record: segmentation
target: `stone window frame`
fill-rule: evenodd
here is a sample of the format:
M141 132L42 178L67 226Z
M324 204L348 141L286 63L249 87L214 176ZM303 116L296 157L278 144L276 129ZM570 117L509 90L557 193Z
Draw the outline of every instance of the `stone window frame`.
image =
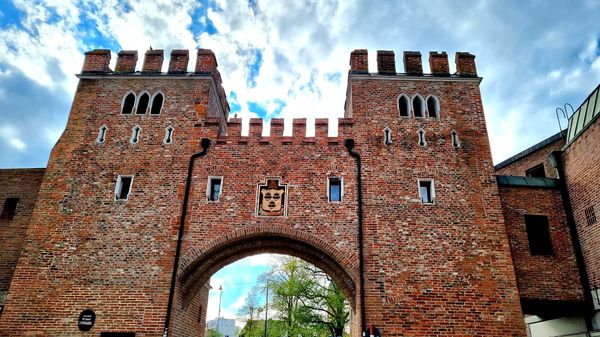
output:
M426 118L427 110L426 102L423 97L423 96L417 93L418 94L413 95L413 96L410 101L410 107L412 112L412 116L416 118L422 118L422 119ZM414 111L415 101L417 99L419 99L421 103L420 105L421 107L421 116L417 116Z
M173 143L174 136L174 132L175 128L172 125L168 125L165 129L165 135L163 139L163 144L168 145Z
M115 201L128 201L130 196L132 192L135 175L119 175L118 174L117 179L115 186L114 195ZM125 197L126 198L121 198L120 196L122 193L123 183L122 179L125 178L131 178L129 185L129 188Z
M451 142L452 146L456 149L460 148L461 146L462 145L457 131L453 129L451 132Z
M132 133L130 139L130 143L134 145L138 143L139 143L140 138L142 129L141 126L140 126L136 124L131 130L132 130ZM137 128L137 132L136 130Z
M417 133L418 139L417 144L422 147L427 147L426 132L423 128L419 128L417 131Z
M403 93L401 93L397 96L396 100L398 113L401 118L410 118L411 116L412 110L412 106L411 102L412 102L411 98L407 95ZM406 98L406 111L407 115L405 116L402 115L402 111L400 105L400 100L402 97Z
M106 136L107 132L109 129L106 124L103 124L103 125L99 127L97 136L96 141L99 144L103 144L106 140Z
M148 115L150 110L152 99L152 95L146 90L142 90L137 96L135 106L134 108L135 112L133 115L141 116L146 115ZM140 100L144 94L148 95L148 104L145 109L144 113L138 113L139 104Z
M134 115L136 110L137 104L138 96L134 91L130 90L125 93L126 94L122 97L121 106L121 115ZM134 98L134 102L130 112L128 113L124 113L125 103L125 102L129 95L130 95L132 94Z
M386 146L392 145L393 144L393 140L392 136L393 134L392 130L388 127L386 127L382 130L384 135L383 140L383 144Z
M329 203L342 203L344 199L344 183L343 178L342 176L334 175L327 177L327 198ZM340 182L340 199L338 200L332 200L331 197L330 193L331 183L332 180L336 180Z
M223 190L223 185L224 177L222 176L208 176L207 180L206 195L206 201L211 203L215 203L220 202ZM220 187L219 191L218 196L215 201L211 199L211 193L213 185L213 183L212 185L213 180L219 180L220 184Z
M430 94L426 97L425 101L425 105L427 113L426 112L426 117L428 118L432 118L439 119L440 117L440 112L441 108L440 101L435 95L431 94ZM429 99L433 99L435 103L435 110L434 112L435 116L430 116L429 105Z
M436 203L435 181L433 178L417 178L417 187L418 191L419 199L423 205L435 205ZM429 190L430 202L424 202L423 199L421 192L421 182L428 182L429 184Z
M148 114L152 116L159 116L162 112L163 106L164 108L165 99L166 95L161 91L163 90L159 90L153 94L150 98L149 105ZM162 96L162 100L160 108L158 113L156 114L152 114L152 112L154 105L154 100L159 94Z

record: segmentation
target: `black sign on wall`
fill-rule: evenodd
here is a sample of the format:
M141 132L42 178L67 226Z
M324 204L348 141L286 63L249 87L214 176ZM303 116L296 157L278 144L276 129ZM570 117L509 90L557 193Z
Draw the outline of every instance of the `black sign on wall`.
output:
M93 327L95 320L95 315L94 311L87 309L80 313L78 321L78 327L80 331L88 331Z

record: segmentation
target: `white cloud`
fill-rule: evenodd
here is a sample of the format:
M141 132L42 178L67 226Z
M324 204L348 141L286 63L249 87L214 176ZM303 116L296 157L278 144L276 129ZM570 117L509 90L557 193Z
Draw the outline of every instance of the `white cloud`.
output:
M14 149L18 151L23 151L27 148L27 144L21 139L15 127L11 125L4 126L0 126L0 140L4 142Z

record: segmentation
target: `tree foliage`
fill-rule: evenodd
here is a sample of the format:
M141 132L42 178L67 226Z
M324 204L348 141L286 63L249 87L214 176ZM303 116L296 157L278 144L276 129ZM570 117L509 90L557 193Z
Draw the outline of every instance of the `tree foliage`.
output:
M300 259L292 257L282 257L272 268L261 276L259 285L251 290L246 299L246 303L238 313L246 321L246 325L242 331L244 337L264 337L264 297L268 287L269 299L268 307L269 317L267 327L267 337L296 336L326 337L331 336L343 336L345 328L349 320L349 311L348 304L341 290L324 272L312 265ZM259 300L263 305L259 305Z

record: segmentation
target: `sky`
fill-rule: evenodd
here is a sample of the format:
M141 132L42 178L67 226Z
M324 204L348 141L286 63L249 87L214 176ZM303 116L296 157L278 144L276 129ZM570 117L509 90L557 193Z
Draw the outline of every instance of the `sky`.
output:
M396 51L397 70L402 71L402 51L420 51L423 56L424 72L428 72L428 51L447 51L453 73L455 51L466 51L476 55L478 74L483 77L481 89L494 162L499 162L559 131L554 109L569 103L576 109L600 81L600 1L596 0L460 0L414 0L398 1L354 0L325 1L311 0L286 1L276 0L103 0L0 0L0 168L45 167L52 147L64 129L80 71L85 51L100 48L112 49L112 68L119 50L139 50L138 70L148 47L165 50L165 71L171 49L190 49L190 71L195 63L195 48L209 48L215 52L232 112L247 121L249 117L318 118L342 118L350 52L355 49L369 49L370 72L376 72L375 54L378 49ZM228 272L243 275L252 269L255 274L267 268L269 256L260 256L241 261ZM242 298L241 284L232 289L224 280L224 314L234 314ZM225 272L213 276L213 283L223 279ZM212 303L208 318L217 316Z

